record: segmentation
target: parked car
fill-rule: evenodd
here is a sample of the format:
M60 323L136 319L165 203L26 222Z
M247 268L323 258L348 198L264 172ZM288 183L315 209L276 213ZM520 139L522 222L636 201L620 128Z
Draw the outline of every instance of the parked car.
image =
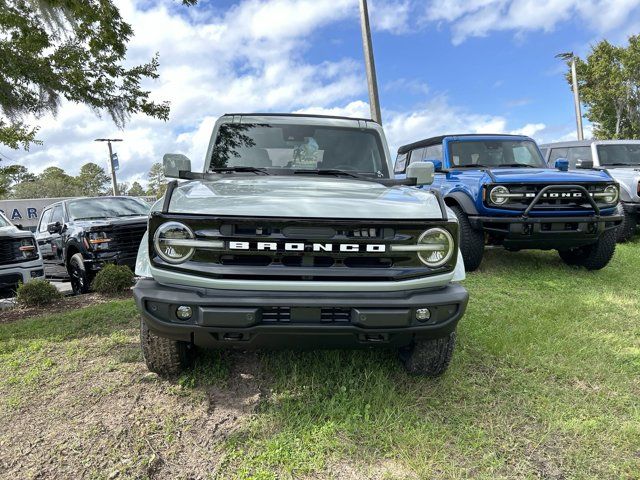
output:
M618 241L623 242L629 239L636 233L640 217L640 140L583 140L548 144L541 146L546 162L551 165L558 159L567 159L569 163L569 169L592 168L606 168L610 175L620 184L620 193L621 211L624 215L624 219L618 231Z
M21 229L11 223L4 214L0 213L0 289L14 289L21 283L25 283L33 279L44 279L43 261L32 233Z
M461 249L467 271L476 270L481 263L486 245L500 245L511 251L526 249L557 249L564 263L596 270L606 266L614 254L616 239L616 229L623 217L616 212L619 196L619 186L607 172L590 170L568 172L566 162L558 162L557 169L548 168L535 142L526 136L508 135L446 135L427 139L399 148L394 172L401 177L408 167L418 162L428 162L435 166L436 175L433 184L424 188L439 190L446 204L455 212L460 224Z
M52 204L43 211L36 233L36 238L45 262L45 271L48 277L69 277L75 294L89 292L91 282L96 273L107 263L113 263L134 268L138 247L147 227L147 217L150 206L142 200L131 197L105 197L69 199Z
M389 347L398 349L409 372L438 376L446 370L453 352L456 327L465 310L469 294L457 282L465 277L459 252L457 219L436 193L405 186L429 183L433 178L432 166L424 164L408 169L406 180L391 180L392 162L381 125L369 120L304 115L238 114L222 116L215 125L202 174L191 172L191 161L182 155L165 155L165 176L189 180L169 183L165 197L152 207L148 233L140 247L136 272L141 277L133 291L141 315L141 345L148 368L162 375L175 375L188 364L193 347L232 348L318 348Z

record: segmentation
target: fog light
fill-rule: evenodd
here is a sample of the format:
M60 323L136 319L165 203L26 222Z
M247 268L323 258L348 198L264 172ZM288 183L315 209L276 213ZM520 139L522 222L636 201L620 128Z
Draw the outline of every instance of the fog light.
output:
M189 320L192 316L192 308L188 306L179 306L176 311L176 316L181 320Z
M416 310L416 319L421 322L423 322L428 321L431 317L431 313L429 309L427 308L420 308Z

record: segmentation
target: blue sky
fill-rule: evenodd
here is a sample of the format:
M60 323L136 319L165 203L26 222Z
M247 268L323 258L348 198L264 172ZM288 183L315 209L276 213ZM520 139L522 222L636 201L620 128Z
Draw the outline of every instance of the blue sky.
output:
M306 111L360 116L369 115L359 25L357 0L204 0L188 10L172 0L116 0L124 18L131 22L136 33L129 50L130 63L143 63L156 51L160 53L160 79L147 85L155 98L172 102L171 120L166 123L135 115L121 132L105 117L99 118L83 106L64 103L57 118L40 119L40 138L46 143L27 152L0 151L36 172L55 164L73 173L87 160L105 164L104 147L91 141L98 136L115 135L126 139L118 148L122 179L144 181L147 170L167 152L186 152L199 167L215 117L229 111ZM640 31L640 0L369 0L385 130L392 148L423 137L450 132L522 132L544 142L574 137L575 125L571 92L563 77L565 67L554 54L571 50L584 57L591 44L605 38L614 43L624 43L627 36Z

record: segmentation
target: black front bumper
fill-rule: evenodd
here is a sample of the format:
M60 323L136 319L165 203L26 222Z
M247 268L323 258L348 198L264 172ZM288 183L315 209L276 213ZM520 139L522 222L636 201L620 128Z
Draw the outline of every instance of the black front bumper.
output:
M125 265L132 269L130 270L135 270L137 255L130 255L122 254L119 252L110 252L101 252L89 254L89 255L85 260L85 264L91 271L96 272L102 269L106 264Z
M618 214L609 216L578 216L556 217L552 216L544 217L488 217L484 216L468 217L472 225L475 229L481 229L487 233L501 240L504 246L513 248L558 249L574 248L595 243L605 231L617 227L624 218Z
M294 292L187 289L161 285L151 279L140 279L134 289L136 303L149 329L160 336L193 343L198 346L220 348L352 348L375 346L406 346L418 339L439 338L453 331L465 311L468 300L468 292L459 284L450 284L443 288L393 292ZM177 306L191 306L194 315L187 321L180 321L176 315ZM431 319L420 323L415 317L415 309L426 307L430 309Z
M630 203L622 202L621 205L622 205L625 212L625 213L630 214L640 215L640 203Z

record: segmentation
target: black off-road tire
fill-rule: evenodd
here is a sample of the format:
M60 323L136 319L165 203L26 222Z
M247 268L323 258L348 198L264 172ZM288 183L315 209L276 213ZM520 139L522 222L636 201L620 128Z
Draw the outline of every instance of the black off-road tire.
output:
M611 229L604 232L596 243L591 245L563 251L559 251L560 257L569 265L576 265L581 266L589 270L599 270L605 267L611 260L615 252L617 232L616 229Z
M417 341L413 346L400 350L400 358L403 363L406 370L411 374L435 377L442 375L447 369L450 363L454 350L456 335L455 331L446 336L435 339Z
M70 278L72 289L75 295L88 293L91 288L91 283L93 279L93 275L87 271L84 262L84 258L81 253L75 253L69 260L67 268Z
M638 224L638 219L635 213L630 212L621 205L620 206L620 212L624 217L622 222L617 229L617 243L623 243L627 241L635 235Z
M458 219L460 235L460 250L464 261L465 271L470 272L475 271L480 265L483 257L485 241L483 232L473 228L466 213L458 205L450 207Z
M145 322L141 318L140 337L141 345L144 359L148 369L162 377L174 377L178 375L191 365L193 357L193 348L189 343L170 339L158 336L149 330Z

